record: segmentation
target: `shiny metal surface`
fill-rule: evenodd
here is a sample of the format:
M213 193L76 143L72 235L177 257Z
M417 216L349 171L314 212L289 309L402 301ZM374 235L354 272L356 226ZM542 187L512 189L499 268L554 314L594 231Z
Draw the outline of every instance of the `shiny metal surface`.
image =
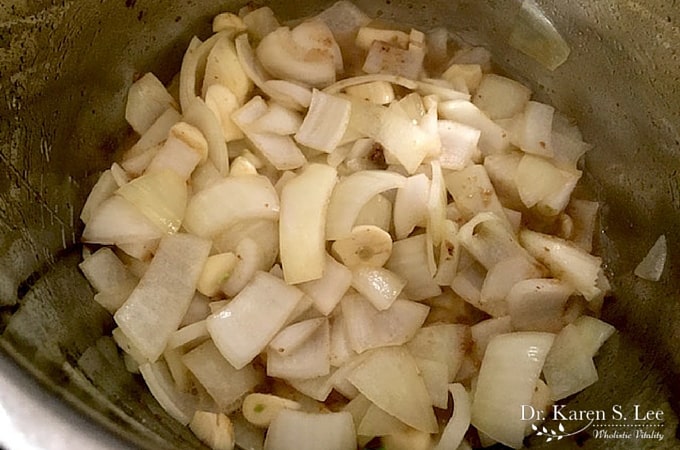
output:
M55 449L72 439L84 439L82 448L201 448L194 437L164 414L138 381L129 375L110 351L110 342L97 339L111 331L112 319L91 301L92 292L78 271L78 213L99 172L110 165L127 132L123 117L125 93L136 75L150 70L168 82L178 68L183 50L192 35L206 36L212 16L221 10L236 10L243 2L132 0L73 1L0 1L0 339L0 444L21 449L22 438L35 447ZM680 378L680 194L680 9L664 0L591 2L586 0L536 1L571 46L569 61L552 73L508 46L507 39L521 2L514 0L435 0L424 2L401 0L371 1L356 2L370 14L426 28L445 26L462 31L467 40L489 46L500 69L529 83L539 97L576 119L594 150L587 156L587 190L603 203L599 249L605 260L615 293L602 314L621 331L605 347L597 360L601 381L575 398L569 406L578 409L639 408L663 410L662 440L600 440L584 436L550 445L536 438L530 443L537 448L677 448ZM662 232L669 241L669 262L658 284L637 279L631 271ZM330 2L291 3L283 0L270 2L277 13L290 18L312 13ZM47 415L37 420L39 405L44 405ZM36 421L45 433L36 435Z

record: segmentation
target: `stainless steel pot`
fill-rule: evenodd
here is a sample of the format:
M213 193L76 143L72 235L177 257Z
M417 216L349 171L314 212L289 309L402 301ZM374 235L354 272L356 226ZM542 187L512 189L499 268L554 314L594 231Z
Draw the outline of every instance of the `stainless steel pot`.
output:
M152 71L168 82L178 67L184 49L192 35L206 36L211 16L223 10L237 10L245 1L104 0L90 1L2 0L0 12L0 249L0 443L11 448L32 448L201 448L196 438L165 415L138 380L130 376L105 341L96 340L112 330L112 319L91 301L92 292L76 268L80 254L78 213L99 172L110 165L127 134L123 116L125 92L137 74ZM596 439L592 429L556 444L533 438L529 443L539 448L678 448L680 400L680 218L680 8L666 0L592 2L584 0L536 1L572 48L568 62L552 73L506 43L521 3L515 0L431 0L426 3L406 0L358 1L359 6L370 14L422 27L446 26L465 32L467 38L490 47L500 69L529 83L539 97L577 119L588 141L596 146L587 156L587 187L603 204L599 246L614 288L613 298L605 304L604 317L619 329L597 358L601 380L568 403L573 410L609 410L619 404L624 411L662 410L663 418L655 429L663 439ZM660 282L654 283L635 278L632 270L662 232L669 241L669 261ZM269 3L280 16L293 18L317 11L331 2L289 2L279 0Z

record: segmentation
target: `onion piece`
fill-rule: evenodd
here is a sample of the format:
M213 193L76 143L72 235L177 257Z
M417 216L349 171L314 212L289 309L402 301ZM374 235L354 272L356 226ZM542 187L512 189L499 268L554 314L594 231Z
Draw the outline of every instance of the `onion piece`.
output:
M472 164L476 153L481 131L475 128L448 120L438 120L438 132L442 147L439 159L443 168L454 170L460 170Z
M381 409L374 404L371 404L364 414L357 428L357 436L365 436L369 437L384 436L406 431L410 428L405 424Z
M482 361L488 345L491 340L496 336L503 334L510 333L512 331L512 322L510 316L504 316L502 317L494 318L483 320L471 326L470 331L471 338L473 342L472 351L472 356L480 362Z
M310 105L306 116L295 136L297 142L308 147L330 154L339 144L348 126L350 118L351 104L348 100L328 94L314 88Z
M553 400L560 400L576 393L595 383L599 378L590 352L584 351L585 343L578 330L573 324L567 324L556 337L553 345L546 359L543 372Z
M432 440L432 435L421 431L410 428L404 432L397 432L381 438L381 442L387 450L431 450L433 445Z
M188 231L199 236L213 236L241 221L253 219L274 219L278 218L279 203L278 196L271 183L266 177L257 175L233 177L224 179L214 185L195 194L190 200L187 206L185 215L184 226ZM226 203L223 199L229 199Z
M221 354L237 369L243 368L266 347L269 342L283 326L304 295L300 290L287 284L274 276L264 272L258 272L248 285L224 308L208 317L207 326L210 334Z
M121 306L138 283L138 279L133 275L113 252L110 248L105 247L98 250L83 261L78 266L85 276L88 281L95 289L99 293L104 293L104 296L95 296L95 300L112 314Z
M380 73L387 73L405 77L411 79L418 79L423 69L423 65L425 53L423 49L417 46L411 46L407 49L382 41L373 41L368 50L362 69L365 73L371 74Z
M205 320L202 320L183 327L174 332L169 339L167 344L166 351L176 349L182 347L194 347L209 338Z
M596 354L600 347L614 334L616 330L613 326L593 317L582 315L572 323L577 329L584 345L583 350L584 352L592 357Z
M296 133L299 129L302 123L302 118L297 111L292 110L272 101L269 104L266 112L248 126L255 132L268 132L280 135L291 135Z
M473 218L476 214L483 212L492 212L500 219L507 223L507 219L503 208L497 196L493 185L483 165L471 165L460 171L450 172L445 175L445 183L464 219L469 220Z
M167 109L158 118L145 132L140 138L123 156L123 160L121 165L129 175L138 176L143 172L156 152L152 149L162 143L167 137L170 130L175 124L181 120L181 115L172 107Z
M255 56L246 34L242 34L235 39L235 44L240 63L244 71L257 87L261 89L265 94L282 105L297 110L301 110L306 108L309 104L300 103L298 95L290 95L284 90L280 90L278 84L271 83L268 76Z
M269 344L269 348L281 356L287 356L293 352L314 334L317 329L326 321L324 318L314 318L293 324L285 328L272 339Z
M438 110L441 117L450 120L461 123L480 130L479 146L484 156L492 154L502 153L508 150L510 146L510 140L508 134L504 129L494 122L472 103L466 100L451 100L438 103Z
M373 81L362 84L351 86L345 88L347 94L379 105L386 105L392 102L395 98L394 90L391 84L385 81Z
M174 99L167 91L164 85L151 73L147 73L132 84L128 91L125 114L125 118L130 125L138 134L143 135L164 112L169 108L177 109L177 105Z
M447 191L443 177L442 168L438 160L433 160L430 164L432 175L428 199L428 208L427 227L426 231L431 240L434 247L439 247L444 237L445 230L447 195Z
M301 343L298 347L285 354L270 345L267 349L267 376L291 379L310 379L330 374L330 338L328 320L321 317L321 322L308 338Z
M358 172L340 180L333 191L328 208L326 227L326 239L331 240L339 239L349 235L359 213L364 205L374 196L390 189L399 188L404 182L405 178L401 175L389 172L372 170Z
M112 196L119 187L112 174L110 169L106 169L99 177L89 194L80 214L80 218L86 225L90 220L94 211L107 199Z
M470 424L471 414L471 401L470 396L461 383L449 384L449 390L451 393L453 404L453 413L442 433L440 440L434 450L441 450L456 449L461 443Z
M457 64L452 64L442 73L441 78L453 84L458 80L462 80L468 91L468 92L472 92L476 91L483 77L482 67L478 64Z
M495 317L501 316L506 314L508 309L507 298L513 287L522 280L544 276L547 271L539 265L522 256L518 256L505 259L498 262L489 269L484 280L480 293L480 304L485 305L482 309L490 313ZM536 331L545 331L543 330L533 330Z
M407 178L402 186L397 191L395 199L393 212L394 216L395 235L397 239L405 239L417 226L425 224L428 212L427 206L430 187L430 181L425 174L417 174Z
M272 9L267 6L264 6L251 11L250 11L242 17L243 21L247 28L248 32L257 42L280 26L278 21Z
M182 356L182 361L215 401L221 411L228 414L232 412L240 406L239 402L245 394L252 391L264 379L263 374L252 365L248 365L238 370L231 366L222 356L212 341L209 340Z
M391 229L392 217L392 201L382 194L378 194L366 203L358 215L355 224L357 226L361 226L365 225L377 227L388 233Z
M348 412L326 413L312 413L283 409L272 421L267 433L264 450L317 450L321 448L328 450L356 450L356 434L352 417Z
M177 390L171 375L165 362L159 361L154 363L147 363L139 365L139 370L149 390L154 397L165 411L172 417L180 423L185 426L189 424L194 413L198 409L199 405L197 397Z
M471 408L471 423L479 430L493 439L513 448L522 448L525 424L520 413L522 405L529 405L537 382L546 358L555 338L554 334L533 332L516 332L496 336L489 342L481 366Z
M186 122L177 122L169 131L167 140L157 152L149 163L144 174L166 170L171 170L181 177L183 181L189 179L194 169L200 162L205 161L208 151L208 145L201 131Z
M449 375L448 365L444 362L430 359L414 357L431 399L431 404L435 407L446 410L448 398L447 386Z
M417 358L426 359L445 362L448 368L448 382L452 382L455 378L462 364L464 357L470 346L470 326L459 324L436 324L422 327L406 345L412 355Z
M661 235L656 241L647 254L633 271L636 276L649 281L659 281L664 270L667 254L667 247L665 235Z
M459 231L459 229L455 222L447 219L444 223L444 232L442 241L440 245L440 250L437 265L437 271L433 280L441 286L450 286L452 283L456 274L460 257L460 252L461 248L456 238Z
M181 233L167 236L162 239L155 255L143 277L125 302L118 310L114 316L115 321L131 342L150 361L154 363L163 352L172 333L176 331L193 298L197 283L203 266L208 257L211 246L210 242L195 236Z
M353 350L358 353L362 353L370 349L393 345L401 345L411 340L424 322L430 308L419 303L401 299L395 300L389 308L382 311L375 308L368 300L357 294L351 294L344 297L341 302L342 309L347 335Z
M323 274L325 258L326 221L327 211L332 192L337 180L337 173L334 168L320 164L310 164L296 177L285 184L281 194L281 200L279 224L280 242L280 258L286 282L290 284L295 284L321 278Z
M428 247L431 247L431 242L428 242L427 235L422 234L393 242L392 253L385 267L405 279L407 283L403 291L406 296L413 300L421 300L441 294L441 288L433 278L430 268L430 260Z
M485 74L482 78L474 97L473 102L476 106L487 114L492 120L510 118L523 111L529 101L531 94L531 90L527 87L515 80L494 74Z
M554 70L566 61L570 53L570 48L540 7L534 0L524 0L514 23L509 39L509 44L534 59L549 70Z
M556 237L528 230L522 230L519 235L520 242L525 249L540 262L546 265L554 276L571 284L589 301L594 299L603 294L603 289L598 282L601 271L601 258L591 255L569 242Z
M184 120L197 128L201 131L207 142L208 157L222 176L226 176L229 171L229 156L225 137L222 131L222 126L219 119L203 100L197 97L189 102L184 111Z
M564 325L563 320L564 309L573 289L570 285L555 279L526 279L515 284L507 295L508 312L512 319L513 330L522 331L542 331L555 333L560 331Z
M554 154L551 143L552 127L553 118L555 109L549 105L529 100L523 112L519 117L513 129L513 143L526 153L533 154L550 158Z
M331 313L350 287L352 276L351 271L346 267L338 262L330 255L326 254L323 274L321 278L296 285L312 299L314 306L318 311L327 316Z
M407 48L409 41L409 35L403 31L388 29L381 29L367 26L363 26L358 30L355 41L355 45L362 50L368 51L374 41L381 41L395 45L403 49Z
M196 36L191 40L183 58L179 76L179 97L181 108L183 112L189 108L190 104L198 95L198 83L203 74L205 67L206 59L212 48L222 35L218 33L213 35L203 43Z
M384 347L373 351L349 374L349 379L361 393L382 410L410 426L418 430L430 433L438 432L438 428L434 412L430 404L430 398L423 380L418 374L418 368L413 358L404 347Z
M243 289L252 278L258 270L267 270L270 266L266 258L265 251L256 240L247 237L241 240L236 247L235 252L236 262L233 268L229 274L220 285L220 290L230 297L234 296Z
M372 303L375 308L382 311L388 309L398 297L406 283L403 279L386 269L379 267L375 267L359 266L352 271L352 287L356 290Z
M418 86L417 82L405 77L389 74L380 73L376 74L361 75L340 80L322 90L329 94L336 94L350 87L362 85L369 83L380 82L385 82L403 87L410 90L415 90Z

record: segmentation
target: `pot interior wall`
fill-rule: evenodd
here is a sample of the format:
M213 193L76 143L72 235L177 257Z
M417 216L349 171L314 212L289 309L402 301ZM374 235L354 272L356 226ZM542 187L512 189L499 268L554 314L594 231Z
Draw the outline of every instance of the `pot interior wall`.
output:
M149 448L182 448L201 447L194 437L164 414L137 378L128 374L107 336L114 325L110 316L91 301L92 291L77 269L81 250L76 240L83 225L77 220L81 206L100 172L112 164L117 150L131 137L123 118L126 90L136 77L150 70L167 83L175 73L190 37L208 35L211 17L222 10L237 10L243 2L182 2L145 0L103 1L95 8L85 2L9 1L0 10L0 86L4 101L0 103L0 265L0 356L12 359L82 413L138 446ZM676 255L680 253L680 96L677 91L680 62L675 50L680 46L680 11L665 1L600 3L582 0L538 1L573 49L568 62L552 73L506 44L521 2L510 0L474 0L411 2L403 0L357 1L368 14L428 29L439 25L462 31L468 41L489 46L499 69L532 85L537 98L551 103L578 122L587 140L595 145L586 160L586 190L602 202L600 247L615 293L604 307L604 317L620 329L597 358L601 381L569 402L569 409L608 409L617 404L630 411L635 405L664 412L662 442L638 441L636 447L676 448L679 404L680 349L676 344L680 327L680 271ZM635 278L631 272L660 234L667 234L670 256L662 279L656 284ZM280 0L269 3L279 16L291 18L316 12L329 2L294 3ZM612 448L617 443L592 439L585 433L558 444L565 447ZM547 445L535 438L532 447ZM621 448L629 448L630 442L620 441Z

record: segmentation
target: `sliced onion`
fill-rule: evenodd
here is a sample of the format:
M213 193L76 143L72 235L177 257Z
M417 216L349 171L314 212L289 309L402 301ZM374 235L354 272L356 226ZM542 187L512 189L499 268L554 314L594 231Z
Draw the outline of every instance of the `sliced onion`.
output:
M172 96L168 93L164 85L151 73L147 73L132 84L129 90L126 105L125 118L132 127L138 134L143 135L168 108L177 108L176 103Z
M585 343L578 330L574 325L567 324L557 336L545 362L543 372L553 400L560 400L578 392L595 383L599 379L591 354L584 350Z
M406 283L403 279L386 269L373 267L361 266L354 269L352 273L352 287L370 301L376 309L381 310L388 309L398 297Z
M563 316L567 301L573 292L573 288L569 285L556 279L528 279L516 283L509 292L507 296L508 311L512 319L513 328L518 331L535 331L558 332L564 327Z
M442 292L430 271L430 253L431 243L429 243L426 235L421 234L394 242L390 258L386 264L386 268L397 274L407 281L404 292L407 297L414 300L421 300L438 295Z
M296 141L301 144L326 153L331 153L339 144L349 124L351 104L348 100L327 94L315 89L312 94L311 102L306 116L295 136Z
M248 365L238 370L231 366L222 356L212 341L207 341L183 356L182 361L215 401L221 411L227 414L234 411L239 406L238 401L246 394L254 389L263 379L263 373L252 366Z
M187 234L177 234L164 237L149 267L137 286L114 316L115 321L131 342L150 362L156 361L165 348L170 337L179 326L193 298L202 267L207 259L211 246L210 242L198 237Z
M83 242L107 245L147 242L160 238L163 233L156 224L149 219L132 203L120 196L114 195L105 200L93 211L89 221L86 225L81 238Z
M340 80L324 89L324 92L331 94L337 94L350 87L377 82L385 82L403 87L410 90L415 90L418 86L417 82L402 76L390 74L378 73L380 74L375 74L361 75Z
M197 400L196 396L177 390L171 375L166 364L162 360L154 363L146 363L139 366L139 370L143 378L151 393L165 411L176 420L183 425L188 425L194 413L199 406Z
M340 180L333 191L328 208L326 227L326 239L335 240L349 235L359 213L365 204L376 195L388 190L400 187L406 178L398 174L382 171L361 171Z
M343 265L339 263L329 255L326 254L323 274L321 278L300 284L297 286L313 300L315 308L324 315L329 315L350 287L352 276L351 271Z
M299 175L284 185L281 195L281 208L279 221L280 243L280 258L286 282L290 284L295 284L321 278L323 274L326 251L325 247L326 237L326 218L333 189L337 181L337 171L330 166L319 164L310 164Z
M451 194L456 205L459 209L465 219L469 220L478 213L485 212L492 212L500 219L507 220L502 206L497 196L493 185L483 165L471 165L460 171L450 172L445 176L446 187Z
M317 450L321 448L331 450L354 450L356 446L356 436L352 417L348 412L326 413L310 413L284 409L273 419L266 436L264 450Z
M330 371L330 340L328 320L322 317L320 324L307 339L302 342L299 346L288 353L284 354L270 345L267 349L267 376L290 379L308 379L328 375Z
M385 347L372 351L352 372L349 376L349 380L358 388L361 393L384 411L410 426L421 431L432 433L437 432L438 427L427 389L422 379L419 375L417 366L413 358L404 347Z
M504 153L510 146L510 140L508 134L504 129L494 122L473 104L465 100L452 100L439 102L438 109L442 118L461 123L480 130L481 131L479 142L480 149L485 156L491 154Z
M509 40L510 45L531 57L550 70L554 70L566 61L570 53L570 48L540 7L534 0L523 0L519 14L515 20Z
M259 354L282 327L301 299L304 294L299 289L287 285L281 280L272 275L262 272L258 272L249 284L224 308L208 317L207 322L208 329L213 340L223 356L237 369L245 367L255 356Z
M646 280L653 281L659 281L663 272L667 255L667 247L665 235L661 235L640 263L636 267L634 270L635 275Z
M325 318L315 318L293 324L284 329L275 336L269 344L269 348L281 356L286 356L293 352L302 344L313 335L316 330L325 322Z
M198 128L205 137L208 147L208 157L222 176L227 176L229 169L229 156L227 146L224 135L222 131L222 126L218 118L205 102L198 97L189 102L184 112L184 120Z
M554 334L530 332L516 332L495 336L488 345L481 366L471 408L471 423L479 430L493 439L513 448L521 448L524 435L525 422L521 419L521 405L530 405L533 393L547 355L555 339Z
M206 62L205 71L202 88L202 96L205 97L207 91L210 86L214 84L219 84L225 86L235 95L238 100L239 104L243 104L247 98L253 86L251 79L247 76L239 60L233 40L227 33L218 33L220 37L215 42L206 58Z
M439 442L434 450L439 450L456 449L461 444L470 424L471 414L470 410L471 402L469 395L461 383L457 383L449 385L449 391L451 392L453 403L453 414L443 431Z
M394 219L395 235L397 239L404 239L418 226L424 226L428 212L427 208L428 198L428 194L430 190L430 181L425 174L418 174L407 178L402 186L397 191L394 206Z
M195 36L191 41L184 55L179 76L179 98L182 111L186 111L195 97L198 95L198 83L205 69L206 58L215 44L222 35L218 33L213 35L203 43Z
M410 428L405 424L381 409L372 403L365 412L357 429L357 435L370 437L391 435L397 433L404 432Z

